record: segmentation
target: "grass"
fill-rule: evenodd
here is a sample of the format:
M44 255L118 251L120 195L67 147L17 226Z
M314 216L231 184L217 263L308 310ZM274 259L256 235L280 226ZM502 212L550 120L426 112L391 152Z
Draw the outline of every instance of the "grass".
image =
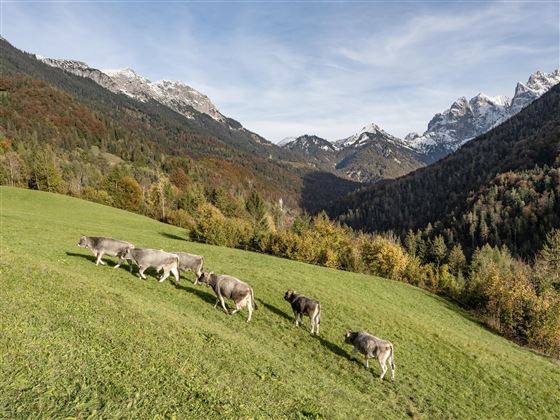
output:
M269 417L386 418L558 418L560 403L560 364L490 333L451 303L409 285L363 275L332 270L253 253L184 241L183 230L134 214L64 196L1 187L0 324L0 418L126 417L131 418ZM80 234L110 236L131 241L140 246L204 254L207 268L239 277L253 286L259 307L250 324L245 323L246 312L230 317L213 307L214 299L210 289L192 285L192 273L177 288L170 282L158 283L153 275L142 281L123 268L96 267L89 251L75 247ZM350 348L342 343L345 330L349 328L365 330L394 342L397 370L395 383L378 380L379 367L373 362L368 372L361 362L349 358ZM295 327L288 304L282 298L288 286L321 300L323 311L320 338L310 336L307 327Z

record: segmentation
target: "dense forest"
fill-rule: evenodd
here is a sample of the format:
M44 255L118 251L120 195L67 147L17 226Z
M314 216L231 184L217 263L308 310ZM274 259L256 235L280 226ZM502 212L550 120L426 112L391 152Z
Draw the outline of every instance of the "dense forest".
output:
M556 86L515 116L489 132L470 142L453 154L430 166L416 171L397 180L384 182L353 193L331 206L329 213L343 223L358 229L381 232L392 231L403 239L408 230L413 230L427 240L441 234L449 247L460 243L470 255L478 247L488 244L495 246L505 245L517 256L532 257L543 243L546 235L551 229L560 227L560 198L558 194L560 187L560 86Z

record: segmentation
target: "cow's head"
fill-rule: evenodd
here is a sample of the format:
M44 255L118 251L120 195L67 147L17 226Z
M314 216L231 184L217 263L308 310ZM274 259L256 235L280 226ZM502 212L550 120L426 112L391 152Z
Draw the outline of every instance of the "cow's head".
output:
M87 247L87 237L85 236L81 236L79 241L77 245L79 247Z
M121 258L129 259L133 259L131 251L134 249L134 245L129 245L121 251L119 252L117 256Z
M211 277L213 273L211 272L202 272L198 278L197 279L196 284L204 284L209 285L209 282Z
M291 301L293 296L295 295L295 291L292 289L288 289L285 293L284 298L285 300L290 302Z
M345 343L349 344L353 343L352 342L351 338L353 333L352 332L351 330L347 330L345 334Z

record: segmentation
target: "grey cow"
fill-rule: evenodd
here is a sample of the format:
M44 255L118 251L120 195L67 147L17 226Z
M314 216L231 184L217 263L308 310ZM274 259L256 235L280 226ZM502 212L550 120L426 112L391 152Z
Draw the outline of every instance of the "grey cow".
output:
M202 256L181 252L172 252L179 257L179 264L178 268L180 272L183 271L192 271L195 275L195 279L194 284L196 285L200 276L202 272L204 260Z
M150 249L128 248L120 255L124 258L134 261L139 268L139 277L146 279L144 272L146 269L151 267L155 268L157 272L163 270L163 273L158 282L162 282L169 276L170 272L174 275L176 285L179 280L178 266L179 264L179 257L175 254L169 253L162 250Z
M303 323L303 315L309 316L311 323L311 334L319 334L319 330L321 311L321 307L320 302L314 299L298 294L294 290L290 289L284 294L284 299L290 303L295 317L295 323L297 327L299 325L298 320Z
M357 351L365 355L365 364L366 368L369 368L368 359L376 356L382 370L380 377L380 379L383 379L387 371L386 364L389 360L391 368L391 380L394 381L395 373L394 355L392 343L369 334L363 331L357 332L347 331L345 337L345 343L353 345L352 355Z
M226 275L219 275L209 272L203 272L198 279L196 283L205 284L213 289L217 297L217 301L214 307L216 307L218 303L221 303L223 310L228 314L234 314L247 305L249 315L248 316L247 322L251 322L253 307L257 310L257 306L254 300L254 294L252 288L246 283L234 277ZM224 298L232 299L235 303L236 309L230 313L226 307L224 300Z
M101 259L105 255L112 256L114 257L119 256L119 261L113 268L118 268L126 258L122 255L124 250L129 248L133 249L134 245L128 242L105 237L95 237L81 236L77 247L84 247L90 249L96 257L96 265L100 264L105 265L106 263ZM132 266L129 262L130 271L132 271Z

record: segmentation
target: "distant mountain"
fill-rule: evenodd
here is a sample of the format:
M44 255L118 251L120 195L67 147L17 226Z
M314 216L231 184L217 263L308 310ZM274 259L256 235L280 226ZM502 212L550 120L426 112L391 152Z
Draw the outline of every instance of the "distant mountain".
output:
M428 240L441 233L448 244L460 242L468 252L486 243L500 246L505 244L515 255L530 256L540 247L547 232L560 226L560 104L560 85L556 85L511 118L468 143L455 152L435 163L398 179L381 182L354 192L331 207L329 213L351 227L367 231L390 231L403 235L410 229L420 229Z
M427 162L434 162L454 151L470 140L490 130L516 114L522 109L560 82L560 71L556 70L550 74L538 71L531 75L526 84L518 83L513 98L502 96L491 97L481 93L469 100L464 97L460 98L453 103L449 109L435 115L429 123L427 130L421 135L412 132L405 137L405 142L411 147L424 156Z
M350 137L336 141L334 144L337 149L338 161L336 167L338 171L342 172L352 179L364 182L378 181L382 179L396 178L425 165L420 156L410 147L400 139L386 132L372 122Z
M333 144L327 140L314 135L304 135L284 142L283 147L300 155L308 161L322 164L326 164L331 166L336 165L337 150Z
M49 61L19 50L0 38L0 90L5 100L0 110L0 135L13 140L13 144L25 143L26 151L48 146L62 163L96 175L78 176L79 181L64 178L65 182L81 183L83 179L99 180L109 172L101 158L91 162L92 156L111 156L112 163L121 161L144 182L157 171L170 175L180 169L188 176L181 181L186 184L197 182L207 190L222 188L244 195L256 189L271 203L282 199L286 210L298 207L317 208L357 187L355 183L332 174L325 174L290 150L279 147L220 114L205 96L178 82L150 82L133 72L104 72L79 62L68 60ZM65 165L64 176L75 176ZM160 97L167 91L169 98Z
M54 59L37 56L40 60L49 65L60 68L75 75L89 78L114 93L122 93L137 100L144 102L153 99L167 106L188 118L194 118L191 108L208 115L220 122L224 122L228 119L219 112L216 107L207 96L182 82L165 80L153 82L138 74L131 68L119 70L99 70L91 67L85 63L79 61Z
M350 137L332 143L322 138L311 135L305 135L295 138L284 139L279 145L298 154L309 161L325 166L351 179L361 182L375 182L383 179L399 177L424 165L422 157L403 141L386 132L372 122Z

